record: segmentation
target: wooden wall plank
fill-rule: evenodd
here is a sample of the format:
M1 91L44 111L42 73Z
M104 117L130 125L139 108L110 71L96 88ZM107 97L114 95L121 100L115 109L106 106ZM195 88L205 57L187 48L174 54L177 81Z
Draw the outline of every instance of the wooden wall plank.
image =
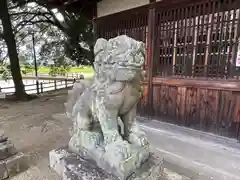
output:
M168 86L162 85L161 87L160 96L160 100L161 104L160 109L160 113L164 116L168 114L168 103L169 93L168 95L169 91Z
M217 123L218 115L218 97L218 91L209 89L207 91L207 100L208 100L206 104L205 122L205 128L206 130L211 132L216 133L218 132L218 127Z
M176 101L178 94L178 88L175 86L169 86L168 97L168 105L167 103L168 109L168 114L170 118L172 118L176 117L176 113L177 101Z
M165 84L153 85L153 104L154 118L157 119L167 121L179 125L183 125L192 128L217 134L224 136L238 138L240 129L240 90L239 92L228 90L211 89L199 87L192 87L176 86ZM146 106L142 106L143 110L147 116L149 110ZM146 104L146 98L141 101L141 104ZM145 88L145 95L147 98L147 85Z
M159 117L160 117L160 113L161 115L160 111L162 102L160 99L161 86L160 85L158 86L154 86L153 89L153 98L154 96L153 100L154 106L153 105L154 111L154 116Z
M186 109L185 114L186 112L185 117L186 117L185 124L186 126L190 126L191 128L192 124L198 124L197 119L197 89L195 88L187 88L186 91Z
M185 110L185 102L186 92L186 88L184 87L178 87L177 101L176 106L176 112L177 122L175 123L180 124L182 124L180 125L184 124Z

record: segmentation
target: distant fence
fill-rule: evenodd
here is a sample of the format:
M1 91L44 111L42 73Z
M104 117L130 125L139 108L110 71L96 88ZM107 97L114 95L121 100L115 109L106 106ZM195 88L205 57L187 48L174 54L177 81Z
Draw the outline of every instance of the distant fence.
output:
M71 73L61 74L54 76L49 75L49 73L44 73L40 72L37 74L41 77L65 77L69 78L82 79L84 78L84 75L81 73ZM35 72L31 72L33 73L28 73L25 75L22 76L31 76L35 77Z
M28 84L24 85L25 87L25 91L29 94L38 94L50 91L72 87L74 83L77 80L73 79L65 79L61 80L49 80L49 82L37 82L32 84ZM0 88L0 92L4 93L5 95L9 95L14 93L15 91L15 87L13 86L9 86L11 87L4 87Z

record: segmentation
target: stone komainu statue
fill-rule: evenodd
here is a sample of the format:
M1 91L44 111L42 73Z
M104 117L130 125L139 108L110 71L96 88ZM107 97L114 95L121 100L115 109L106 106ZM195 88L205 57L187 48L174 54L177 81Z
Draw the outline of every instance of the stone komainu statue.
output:
M149 145L145 135L140 129L136 120L136 112L137 104L141 98L141 82L144 76L143 68L146 50L144 44L124 35L108 40L102 39L98 39L94 48L95 58L95 65L94 63L95 74L92 82L82 80L75 83L69 95L69 101L65 104L68 116L74 122L72 136L69 143L69 148L74 152L95 160L97 164L122 179L124 179L143 163L149 156ZM119 132L118 124L123 123L123 133Z

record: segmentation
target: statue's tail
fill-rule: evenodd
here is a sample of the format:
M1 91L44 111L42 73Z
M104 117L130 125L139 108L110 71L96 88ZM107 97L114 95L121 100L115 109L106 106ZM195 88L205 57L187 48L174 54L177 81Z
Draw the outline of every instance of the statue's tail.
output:
M80 97L87 87L89 87L90 83L89 81L85 80L78 80L80 81L76 81L73 86L72 90L69 90L68 93L68 99L66 103L64 103L66 109L66 113L69 118L71 118L72 114L72 112L73 108L79 97Z

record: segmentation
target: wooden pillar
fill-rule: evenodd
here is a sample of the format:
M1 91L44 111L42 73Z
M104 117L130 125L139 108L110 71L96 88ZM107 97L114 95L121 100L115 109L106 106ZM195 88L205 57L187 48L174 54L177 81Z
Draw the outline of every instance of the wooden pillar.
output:
M234 41L235 41L233 46L232 55L232 59L229 64L229 71L230 77L234 77L235 75L236 68L237 54L240 43L240 11L238 8L237 13L237 19L238 17L237 27L235 28L234 37ZM237 3L240 5L240 2ZM239 76L238 77L239 79Z
M156 22L155 18L156 12L155 8L151 5L155 2L151 2L148 14L148 25L147 44L147 73L148 87L147 106L147 111L149 116L152 116L154 112L153 111L153 68L154 54L155 38L155 26Z

